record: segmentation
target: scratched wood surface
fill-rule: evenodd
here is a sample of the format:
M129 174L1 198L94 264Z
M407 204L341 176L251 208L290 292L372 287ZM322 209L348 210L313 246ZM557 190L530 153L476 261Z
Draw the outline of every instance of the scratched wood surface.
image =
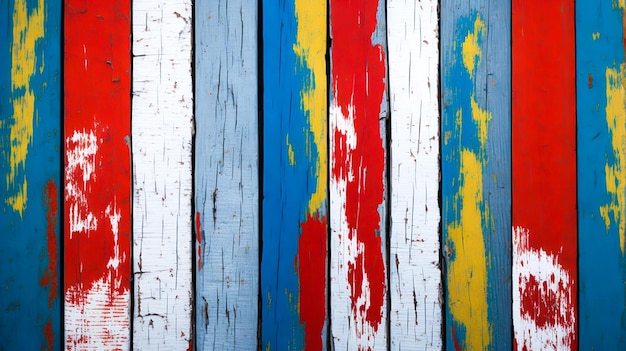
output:
M193 129L192 48L192 6L190 1L178 0L138 0L133 2L133 56L132 147L134 199L133 206L133 267L134 277L133 348L137 350L153 350L157 349L178 350L188 349L193 344L192 329L193 290L192 281L193 240L192 221L192 137Z
M574 34L574 1L570 0L543 2L540 10L532 3L514 0L512 6L512 193L513 257L512 267L514 346L519 350L552 349L577 349L577 223L576 198L576 100Z
M59 258L59 196L61 168L60 152L61 130L61 88L60 83L61 7L59 2L41 0L37 1L12 0L4 3L0 16L0 95L0 190L0 285L0 349L13 350L59 350L62 340L60 311Z
M390 264L389 268L390 282L389 292L390 296L390 344L392 350L415 349L442 349L442 291L439 230L440 226L439 185L440 168L439 109L439 41L438 1L409 2L398 0L388 0L387 5L387 24L389 60L389 84L391 128L390 169L391 184L390 205L391 228L389 244Z
M106 350L124 349L130 347L130 270L131 184L129 138L130 130L130 1L116 0L113 4L96 1L67 0L64 4L64 132L65 154L64 229L64 285L65 349Z
M196 275L195 314L197 350L254 350L257 344L258 298L259 294L258 205L258 159L257 16L257 0L219 1L197 2L194 15L196 19L195 38L195 160L194 164L195 184L195 224L196 252L195 271Z
M283 2L263 1L263 112L263 182L261 286L261 347L266 350L307 349L318 350L326 347L327 204L327 109L326 40L327 10L326 3L321 1L289 0Z
M330 238L330 299L332 346L336 349L382 350L387 348L388 295L386 225L387 211L386 207L387 191L386 182L387 72L385 14L384 1L350 2L330 0L330 21L332 45L330 59L331 70L329 122L330 140Z
M626 65L624 59L624 2L578 0L576 4L577 111L578 133L577 154L578 168L579 268L580 289L579 302L579 344L581 350L611 350L626 349L626 330L625 326L626 304L626 292L623 285L626 280L626 259L624 255L626 235Z
M446 287L446 349L499 350L511 349L511 267L510 244L511 232L510 147L511 143L510 66L510 6L500 1L473 1L461 5L457 2L442 0L442 18L441 25L442 59L441 81L442 89L442 240Z

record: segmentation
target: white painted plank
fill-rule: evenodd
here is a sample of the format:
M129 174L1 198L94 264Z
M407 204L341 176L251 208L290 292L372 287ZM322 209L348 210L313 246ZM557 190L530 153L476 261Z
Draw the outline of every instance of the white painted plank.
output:
M438 46L438 0L421 1L387 0L387 20L391 121L391 164L390 168L391 188L390 283L390 334L392 350L439 350L442 346L442 312L439 227L440 223L440 210L438 201L440 168L438 82L439 51Z
M195 231L197 252L196 267L196 319L197 347L201 350L254 350L257 346L259 271L258 167L257 18L257 0L197 1L195 9L196 26L195 31L196 116L195 173Z
M193 110L192 71L192 5L190 1L176 0L138 0L133 3L133 56L132 148L133 156L134 178L133 232L134 282L133 346L135 350L185 350L192 345L191 323L192 303L192 157Z

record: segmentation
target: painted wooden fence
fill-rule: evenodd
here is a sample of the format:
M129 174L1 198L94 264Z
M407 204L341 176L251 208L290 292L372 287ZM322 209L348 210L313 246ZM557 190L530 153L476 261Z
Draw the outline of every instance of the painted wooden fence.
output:
M185 0L5 0L0 8L0 350L255 350L626 350L626 118L625 3L621 0L552 0L537 4L519 0L423 1Z

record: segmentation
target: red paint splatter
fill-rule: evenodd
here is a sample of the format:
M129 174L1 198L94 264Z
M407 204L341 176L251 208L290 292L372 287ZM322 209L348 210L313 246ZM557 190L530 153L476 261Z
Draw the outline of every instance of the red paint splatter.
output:
M348 147L346 136L339 130L335 131L334 139L336 140L333 151L335 161L332 165L332 177L347 182L345 212L347 219L349 240L355 233L357 243L365 248L357 254L355 263L348 266L348 278L351 288L352 309L355 317L364 314L367 321L376 332L382 320L382 309L385 297L385 269L381 243L379 206L384 202L384 185L385 153L380 132L380 109L385 90L385 81L386 69L382 45L372 45L372 37L377 25L378 1L351 2L331 0L331 23L333 43L332 56L332 77L335 102L344 116L351 116L356 134L356 146L353 151ZM369 283L369 303L357 309L356 300L363 297L362 289L365 272Z
M326 318L326 280L327 226L326 216L320 217L316 214L315 216L308 215L306 222L301 224L302 234L299 239L298 248L298 273L300 278L305 278L300 280L300 322L304 324L305 334L305 350L322 350L322 331Z
M451 325L451 334L455 351L461 351L462 349L459 342L456 334L456 330L453 323Z
M73 303L81 303L95 282L102 280L111 280L110 296L130 291L130 263L131 193L130 152L127 142L130 131L130 32L130 0L116 0L111 3L79 0L67 0L64 9L65 34L64 45L65 168L65 177L64 290L67 298ZM79 223L81 219L91 218L90 225L85 226ZM113 257L119 258L119 264L109 264Z
M547 286L547 282L540 282L532 275L530 275L523 291L521 291L521 313L532 318L538 327L564 325L571 324L571 319L561 311L567 311L565 306L561 305L564 296L569 297L570 293L569 287L565 286L559 278L558 287L558 291L554 291ZM555 278L552 274L551 279L553 283Z
M47 350L53 350L54 348L54 334L52 328L52 323L49 319L44 328L44 334L46 341L47 346Z
M46 234L48 258L48 267L39 281L40 285L49 287L48 300L49 308L52 308L53 302L57 298L58 280L57 268L58 264L58 253L57 234L55 228L58 221L58 192L57 187L53 180L49 180L45 185L44 192L45 207L47 208L46 215L46 220L47 224L46 229Z
M201 214L198 212L196 212L196 228L197 248L197 256L198 254L197 263L197 270L201 272L203 264L202 259L202 247L201 249L202 239L201 218Z

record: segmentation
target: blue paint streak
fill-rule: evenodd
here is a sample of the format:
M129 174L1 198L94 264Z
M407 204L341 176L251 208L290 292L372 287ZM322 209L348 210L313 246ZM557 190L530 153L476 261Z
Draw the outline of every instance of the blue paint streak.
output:
M511 94L510 3L492 0L485 0L462 4L448 0L443 0L441 4L441 27L442 151L442 244L450 250L444 250L444 271L453 260L460 259L448 236L447 227L460 220L461 198L458 199L461 150L468 149L480 156L478 130L472 116L470 101L473 93L479 106L492 114L492 118L488 123L488 136L485 148L486 159L483 176L483 191L485 206L489 208L493 221L484 219L482 224L487 258L487 292L488 318L492 331L491 350L512 350L511 281L511 157L510 153L511 137ZM483 56L476 66L472 80L463 64L462 44L467 34L474 31L474 23L478 14L486 26L478 41ZM446 340L447 350L455 350L455 338L463 349L466 336L465 327L453 321L449 306L452 301L446 301L445 316L447 321ZM456 123L458 109L463 111L460 134ZM452 327L456 335L453 340Z
M578 0L576 6L578 151L577 157L578 167L579 250L579 277L580 281L579 308L579 345L581 350L626 350L626 258L621 254L617 224L612 221L608 232L599 211L600 207L612 201L606 190L605 162L614 163L613 149L606 119L606 67L619 69L619 65L624 62L623 27L623 11L612 6L617 1L607 0ZM597 40L593 40L592 34L597 32L601 34ZM592 78L592 86L589 88L589 74Z
M13 113L11 83L12 18L14 2L3 3L0 9L0 120L3 124L0 128L0 241L0 349L13 350L32 350L47 349L47 342L44 335L44 327L50 320L54 337L54 350L60 350L62 343L60 301L62 281L58 282L56 298L50 307L48 301L50 287L40 285L40 281L48 267L46 204L45 185L51 179L58 189L58 195L62 196L62 189L60 185L61 167L60 127L61 123L60 49L61 3L57 1L45 1L45 37L36 42L37 61L35 74L29 82L35 96L35 110L39 117L33 116L33 138L27 155L25 171L18 171L18 180L25 175L28 181L28 201L22 218L5 203L7 186L5 175L9 172L10 144L10 131L13 124ZM55 227L58 243L60 243L59 215L61 210L60 205ZM36 0L28 1L29 12L37 5ZM38 69L45 63L42 74ZM56 266L57 277L60 268ZM62 256L58 254L59 262Z
M301 233L300 223L304 222L309 211L308 206L309 199L316 189L315 161L319 156L308 121L308 113L303 112L301 93L303 87L311 85L309 70L304 67L292 49L296 39L296 23L294 1L282 1L263 1L263 67L264 71L263 152L263 191L261 285L262 310L261 346L264 351L269 343L271 350L303 349L304 345L304 330L299 318L298 304L299 294L299 282L296 261L299 237ZM287 142L287 135L295 156L295 164L290 166Z

